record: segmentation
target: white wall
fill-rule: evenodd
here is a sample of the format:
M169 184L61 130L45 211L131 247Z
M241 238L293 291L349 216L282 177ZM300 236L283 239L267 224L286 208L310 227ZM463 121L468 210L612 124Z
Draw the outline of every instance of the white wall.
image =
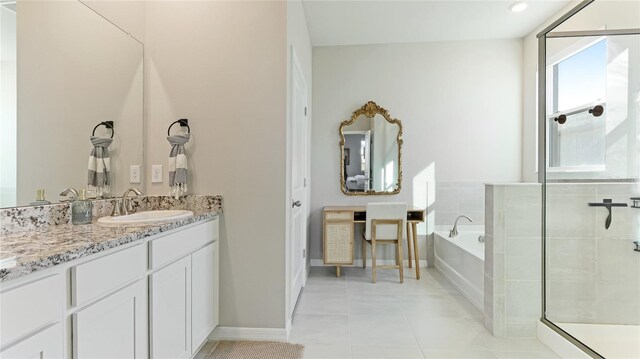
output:
M314 102L311 176L313 180L312 195L311 255L315 260L322 257L322 244L321 211L324 206L335 205L362 204L372 201L406 201L411 205L427 207L426 181L519 181L521 177L522 40L497 40L492 41L470 41L388 45L317 47L313 51ZM339 124L369 100L373 100L403 122L404 131L402 192L397 196L349 197L342 194L339 185ZM425 258L424 240L421 240L421 257ZM425 227L420 225L419 234L425 235Z
M527 181L537 181L536 162L537 152L537 79L538 45L537 34L550 24L581 2L576 0L564 8L539 27L524 38L524 57L523 62L524 70L523 79L524 83L523 92L524 97L523 108L523 134L522 143L523 147L522 168L522 180ZM555 30L560 31L573 31L605 29L636 28L640 27L640 3L636 1L595 1Z
M189 118L192 137L186 148L189 159L190 193L217 193L224 195L224 213L221 218L221 232L220 325L232 327L285 328L285 249L286 147L285 138L286 116L286 3L276 2L148 2L146 10L145 49L147 120L147 164L164 164L165 183L152 185L147 179L147 190L153 194L166 194L168 190L166 171L169 148L165 133L170 123L180 118Z

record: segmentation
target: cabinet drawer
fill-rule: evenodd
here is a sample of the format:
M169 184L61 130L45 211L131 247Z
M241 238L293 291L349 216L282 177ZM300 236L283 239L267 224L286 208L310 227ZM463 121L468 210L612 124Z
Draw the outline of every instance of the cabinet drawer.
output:
M10 290L0 293L0 347L4 347L5 345L61 320L63 307L63 296L65 286L61 275L53 275Z
M218 239L218 231L219 223L217 217L211 221L200 224L159 238L149 242L149 268L154 269L191 253L208 243Z
M48 359L63 358L63 331L61 322L56 324L1 352L0 353L0 358L5 359L16 359L33 358Z
M325 218L325 220L343 220L352 221L353 219L353 212L332 211L326 211L328 212L324 212Z
M142 278L145 270L145 254L143 245L140 244L79 265L71 268L71 304L74 306L82 305L109 293L126 284Z

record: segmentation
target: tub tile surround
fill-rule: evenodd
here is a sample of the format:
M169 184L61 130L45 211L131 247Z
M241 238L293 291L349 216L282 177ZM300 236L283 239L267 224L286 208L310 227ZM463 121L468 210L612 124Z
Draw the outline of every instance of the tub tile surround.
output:
M164 196L151 196L139 199L136 204L139 208L147 210L162 209L188 209L194 212L193 217L160 224L133 226L106 226L95 223L95 219L111 213L109 206L101 203L94 207L94 215L96 210L105 212L95 216L93 224L83 225L73 225L68 218L63 218L60 213L66 210L69 218L69 204L46 205L39 208L23 207L17 212L15 208L2 210L3 216L12 227L13 231L5 230L0 235L0 258L7 261L0 270L0 281L16 278L27 274L122 245L183 226L212 218L222 212L222 197L218 195L214 196L199 196L187 196L178 200ZM36 217L26 219L16 215L24 216L30 214Z
M434 183L435 187L434 209L435 215L435 225L453 225L456 218L460 215L466 215L470 217L474 220L474 224L480 225L484 223L484 186L482 182L454 182L436 181L428 184ZM469 224L466 221L460 224Z

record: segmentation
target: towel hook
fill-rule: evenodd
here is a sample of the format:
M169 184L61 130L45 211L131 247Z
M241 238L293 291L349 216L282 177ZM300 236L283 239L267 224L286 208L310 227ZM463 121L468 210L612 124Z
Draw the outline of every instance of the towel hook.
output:
M167 135L170 136L170 133L171 127L177 123L181 126L183 127L187 127L187 130L189 134L190 132L190 128L188 124L188 119L179 119L179 120L172 122L167 131Z
M111 134L111 138L113 138L114 134L114 121L105 121L98 123L94 128L93 127L92 136L95 136L95 132L96 130L99 126L104 125L106 128L111 129L112 133Z

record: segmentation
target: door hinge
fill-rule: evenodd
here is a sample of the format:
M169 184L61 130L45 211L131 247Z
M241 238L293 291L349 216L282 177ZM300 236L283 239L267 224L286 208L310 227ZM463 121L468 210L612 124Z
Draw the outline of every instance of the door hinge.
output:
M306 249L303 249L303 258L306 258Z
M307 107L305 107L304 110L304 115L307 116Z

